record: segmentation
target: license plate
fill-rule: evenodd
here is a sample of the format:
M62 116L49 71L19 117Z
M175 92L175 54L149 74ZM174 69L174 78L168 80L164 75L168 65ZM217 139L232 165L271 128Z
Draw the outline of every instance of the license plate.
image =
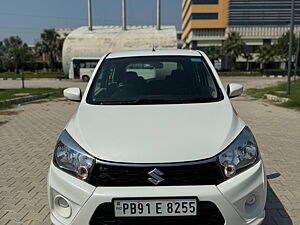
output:
M148 200L114 200L114 205L115 217L159 217L180 216L197 216L197 199L150 199Z

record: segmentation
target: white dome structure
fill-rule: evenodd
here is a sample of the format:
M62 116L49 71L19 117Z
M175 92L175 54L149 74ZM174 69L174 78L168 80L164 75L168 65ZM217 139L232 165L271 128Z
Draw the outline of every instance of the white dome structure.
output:
M157 49L172 49L177 48L177 41L176 26L161 26L159 30L152 26L127 26L125 31L121 26L94 26L92 30L89 30L88 27L81 27L71 32L65 40L63 48L63 66L65 75L68 75L70 67L71 59L78 57L101 57L107 53L117 51L129 50L150 49L156 48Z

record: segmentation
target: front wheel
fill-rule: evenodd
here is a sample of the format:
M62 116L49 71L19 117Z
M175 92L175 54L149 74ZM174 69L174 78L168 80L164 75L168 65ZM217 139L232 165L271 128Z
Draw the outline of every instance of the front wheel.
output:
M82 77L82 79L84 82L88 82L90 78L88 78L90 77L86 75Z

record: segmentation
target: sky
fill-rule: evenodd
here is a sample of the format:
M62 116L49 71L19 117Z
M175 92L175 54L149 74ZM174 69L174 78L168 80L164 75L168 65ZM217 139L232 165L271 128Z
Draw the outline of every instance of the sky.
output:
M0 0L0 40L10 36L20 36L27 44L33 44L40 40L40 34L44 29L51 28L75 28L87 25L87 0ZM152 25L156 23L156 0L127 0L127 19L128 25ZM121 0L92 0L93 4L93 21L94 25L121 25ZM178 31L181 25L181 4L182 0L161 0L162 18L162 25L176 25Z

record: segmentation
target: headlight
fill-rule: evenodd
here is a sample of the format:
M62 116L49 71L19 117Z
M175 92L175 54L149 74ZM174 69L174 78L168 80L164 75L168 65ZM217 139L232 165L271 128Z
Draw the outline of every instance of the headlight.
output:
M91 156L78 145L72 138L65 129L60 136L55 149L54 156L54 164L58 167L83 180L87 180L90 174L95 161L95 159Z
M258 149L257 144L253 135L248 127L245 127L241 133L239 135L233 142L224 152L219 155L219 162L224 169L224 172L227 177L233 177L238 171L255 163L258 156Z

